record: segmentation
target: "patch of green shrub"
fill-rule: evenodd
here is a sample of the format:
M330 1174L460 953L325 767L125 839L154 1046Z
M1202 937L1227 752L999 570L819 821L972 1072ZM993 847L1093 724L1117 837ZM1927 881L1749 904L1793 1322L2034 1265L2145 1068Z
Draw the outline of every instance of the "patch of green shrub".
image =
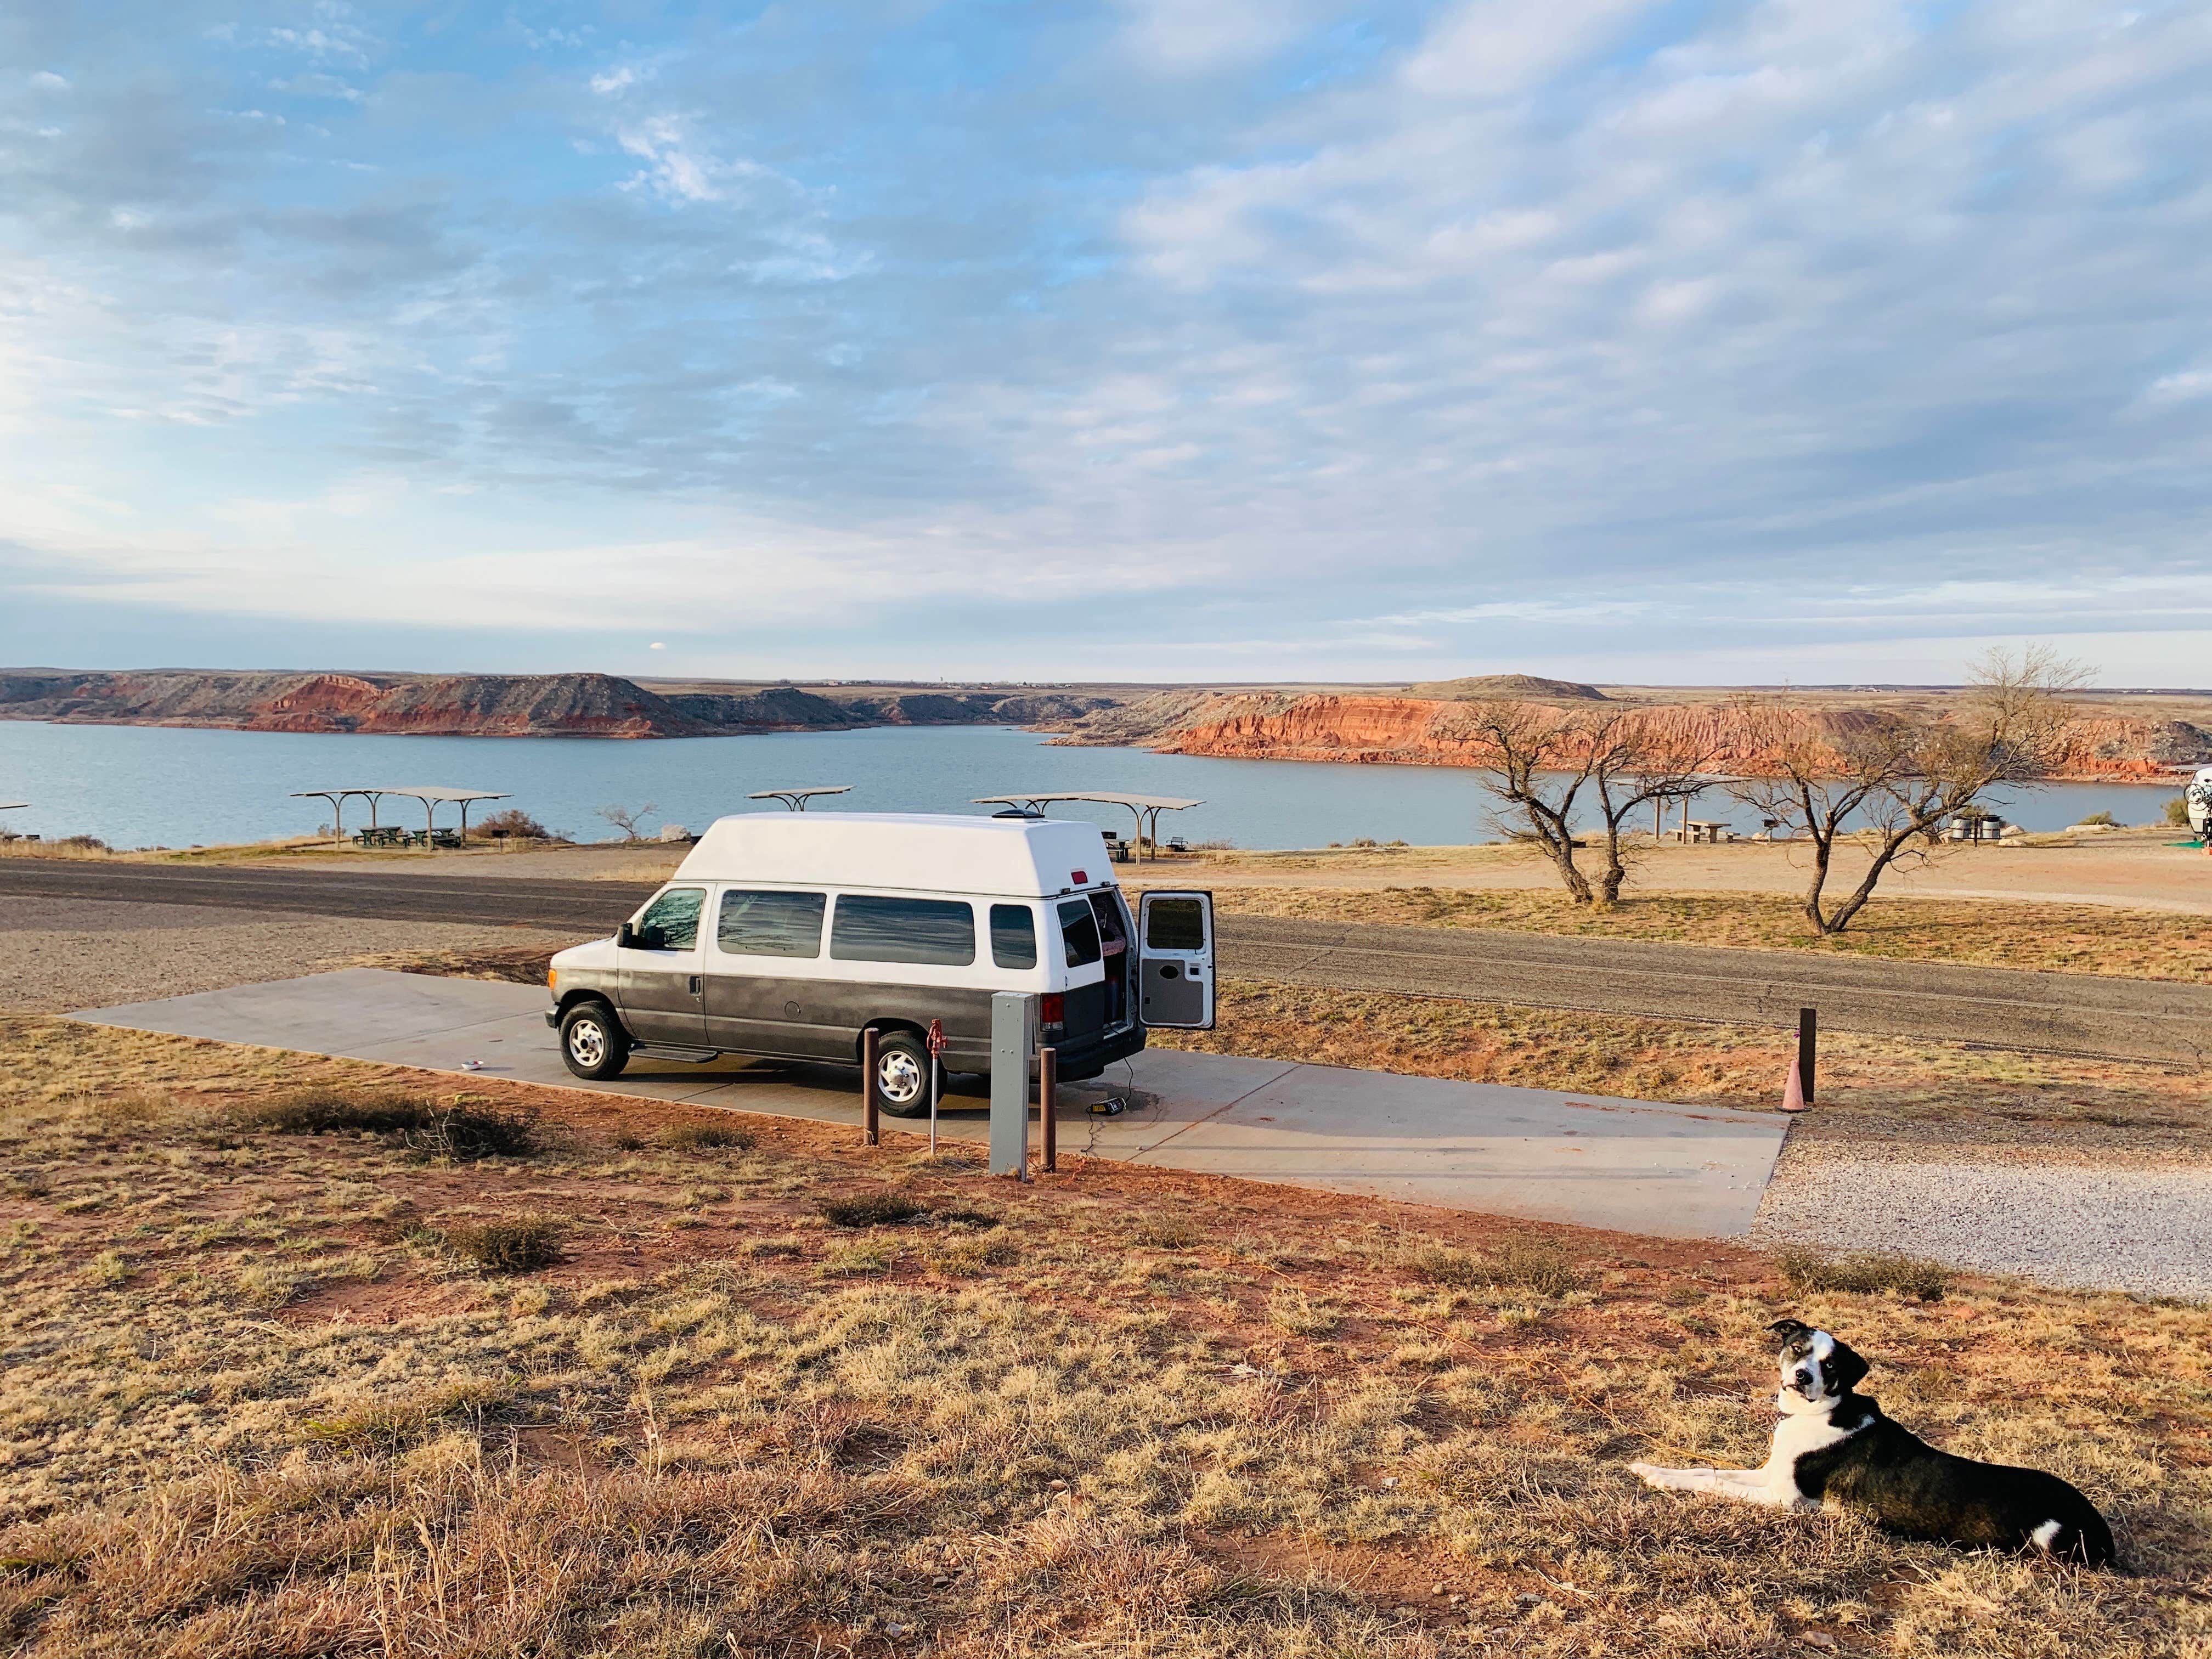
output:
M669 1150L688 1152L750 1149L753 1142L750 1134L735 1125L712 1121L669 1126L654 1137L658 1145Z
M817 1207L826 1220L839 1227L858 1229L904 1222L925 1212L926 1206L905 1194L886 1186L821 1201Z
M474 1381L449 1385L405 1398L367 1403L341 1414L307 1420L301 1427L300 1438L309 1445L343 1455L390 1454L426 1437L429 1431L450 1418L464 1414L480 1415L507 1402L513 1391L502 1382Z
M446 1249L465 1261L493 1273L526 1273L552 1265L562 1259L561 1243L568 1224L558 1218L537 1213L495 1218L483 1222L459 1224L443 1230L440 1239Z
M434 1158L462 1163L492 1157L526 1158L541 1150L538 1114L530 1109L500 1107L464 1097L444 1103L402 1094L324 1088L302 1091L235 1109L234 1118L242 1127L295 1134L349 1133L374 1135Z
M1925 1302L1940 1299L1948 1288L1953 1272L1942 1263L1897 1251L1879 1249L1838 1254L1808 1245L1791 1244L1777 1250L1775 1261L1786 1282L1797 1291L1858 1294L1897 1293Z

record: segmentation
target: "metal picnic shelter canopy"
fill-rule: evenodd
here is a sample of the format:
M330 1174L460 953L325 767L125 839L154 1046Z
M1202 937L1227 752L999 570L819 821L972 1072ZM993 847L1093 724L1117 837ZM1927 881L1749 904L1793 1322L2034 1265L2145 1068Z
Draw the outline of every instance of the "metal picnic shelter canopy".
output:
M434 830L434 808L440 804L457 804L460 806L461 832L465 838L468 808L472 803L511 798L508 793L430 787L380 786L292 792L291 799L317 798L331 801L334 811L334 833L343 842L343 801L347 798L358 795L369 800L372 829L377 828L377 810L380 799L386 795L416 799L426 807L426 830Z
M1057 802L1075 802L1117 805L1131 811L1136 820L1139 844L1150 842L1157 853L1158 814L1163 811L1185 810L1204 805L1202 800L1100 792L1054 792L1050 793L1021 793L975 799L972 804L1009 805L1042 815L1046 805Z
M815 797L836 795L849 792L852 786L835 786L784 789L769 789L750 793L747 798L754 800L774 799L781 801L791 811L805 811L807 801Z

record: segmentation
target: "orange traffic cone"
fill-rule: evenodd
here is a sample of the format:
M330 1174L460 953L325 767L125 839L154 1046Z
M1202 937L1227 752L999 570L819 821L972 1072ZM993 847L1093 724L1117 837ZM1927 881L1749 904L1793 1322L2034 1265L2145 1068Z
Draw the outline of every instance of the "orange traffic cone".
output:
M1789 1067L1781 1109L1786 1113L1802 1113L1808 1109L1803 1094L1799 1064L1794 1057Z

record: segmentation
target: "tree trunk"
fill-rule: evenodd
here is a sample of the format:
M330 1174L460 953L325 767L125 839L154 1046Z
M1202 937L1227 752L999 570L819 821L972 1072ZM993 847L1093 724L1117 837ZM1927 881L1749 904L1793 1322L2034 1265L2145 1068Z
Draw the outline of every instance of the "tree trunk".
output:
M1841 934L1870 898L1881 876L1886 872L1917 829L1911 828L1887 837L1872 861L1867 873L1854 892L1833 911L1823 932Z
M1553 860L1573 902L1579 904L1595 903L1595 896L1590 883L1574 864L1571 840L1559 843L1552 849Z
M1617 903L1626 872L1620 854L1618 826L1608 820L1606 834L1606 861L1596 884L1593 902L1594 908L1601 911L1612 909Z
M1803 912L1819 935L1825 937L1832 931L1821 902L1825 884L1828 875L1832 851L1833 830L1808 821L1808 830L1815 848L1812 872L1802 903Z

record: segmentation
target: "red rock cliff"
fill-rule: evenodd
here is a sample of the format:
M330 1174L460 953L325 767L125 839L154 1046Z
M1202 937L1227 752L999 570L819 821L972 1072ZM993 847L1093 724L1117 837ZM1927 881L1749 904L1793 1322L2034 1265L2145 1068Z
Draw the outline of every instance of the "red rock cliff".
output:
M1387 696L1245 694L1203 696L1178 692L1145 700L1079 724L1068 741L1129 743L1165 752L1218 757L1380 764L1480 766L1490 757L1474 734L1470 703ZM2212 763L2212 736L2182 721L2082 720L2061 775L2078 778L2156 779L2172 765ZM1638 707L1634 714L1692 751L1709 753L1711 769L1757 775L1774 768L1737 708L1723 702ZM1876 717L1862 710L1808 710L1801 716L1820 738L1839 737ZM1588 714L1589 704L1579 702L1552 712Z

